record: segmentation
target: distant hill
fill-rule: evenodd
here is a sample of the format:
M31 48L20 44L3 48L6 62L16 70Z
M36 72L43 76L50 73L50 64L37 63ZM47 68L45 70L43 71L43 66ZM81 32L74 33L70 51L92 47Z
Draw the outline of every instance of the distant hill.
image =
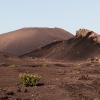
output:
M44 46L53 42L58 41L66 40L74 36L70 33L60 28L24 28L10 32L6 33L0 35L0 51L3 52L8 53L19 56L29 52L35 50Z
M89 58L94 57L100 57L100 35L99 35L96 33L92 31L85 29L81 29L76 32L76 36L73 37L65 41L60 42L55 44L50 44L46 46L39 51L39 50L34 51L26 54L27 55L23 55L24 58L24 56L35 57L40 57L52 59L61 60L71 61L86 60ZM48 48L49 47L51 48Z

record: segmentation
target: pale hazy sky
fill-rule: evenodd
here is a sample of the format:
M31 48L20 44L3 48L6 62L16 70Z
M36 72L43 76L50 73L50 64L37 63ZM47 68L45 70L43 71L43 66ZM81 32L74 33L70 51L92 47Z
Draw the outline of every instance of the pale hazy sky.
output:
M62 28L72 33L73 34L75 34L76 30L77 30L80 28L84 28L92 30L98 33L100 33L100 0L0 0L0 33L3 33L11 31L25 27L57 27Z

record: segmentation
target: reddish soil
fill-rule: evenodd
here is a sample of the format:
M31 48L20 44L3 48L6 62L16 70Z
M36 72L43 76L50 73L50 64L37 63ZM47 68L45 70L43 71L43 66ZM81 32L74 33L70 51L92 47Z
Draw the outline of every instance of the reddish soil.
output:
M99 46L100 48L99 39L99 35L93 32L91 32L87 30L82 30L77 33L75 37L73 37L66 41L55 41L52 43L48 45L37 50L31 52L19 57L5 53L0 53L0 100L100 100L100 61L99 56L100 58L99 51ZM30 74L34 75L37 74L42 77L37 86L33 86L25 87L22 83L21 85L19 74L21 74L22 73ZM53 52L51 51L54 50Z
M0 65L0 100L100 100L100 63L92 63L88 61L86 62L82 62L70 63L62 61L58 62L59 61L54 61L43 59L28 59L30 58L20 59L22 60L16 58L16 60L14 63L14 58L11 58L9 62L6 61L8 61L5 57L5 62L7 63L3 64L1 64L4 63L4 61L2 62L1 60ZM42 77L37 86L29 87L25 87L25 86L21 84L19 76L21 73L31 74L33 75L37 74ZM20 92L19 90L20 88Z

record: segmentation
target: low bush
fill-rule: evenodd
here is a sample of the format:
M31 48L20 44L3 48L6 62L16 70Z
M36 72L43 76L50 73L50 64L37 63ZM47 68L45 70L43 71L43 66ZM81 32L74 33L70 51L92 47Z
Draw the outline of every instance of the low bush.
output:
M18 66L17 65L13 64L9 66L12 67L14 68Z
M37 75L32 75L23 73L19 75L20 79L21 79L21 83L25 86L36 86L41 78L41 77Z

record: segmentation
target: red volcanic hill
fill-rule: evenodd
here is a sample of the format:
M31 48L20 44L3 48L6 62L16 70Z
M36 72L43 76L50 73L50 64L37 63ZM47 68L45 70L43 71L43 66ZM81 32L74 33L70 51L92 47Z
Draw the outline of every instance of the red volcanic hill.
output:
M37 50L36 50L32 52L28 53L24 55L23 56L23 57L27 56L32 57L41 57L53 59L60 60L73 61L86 60L87 58L96 57L100 57L100 35L99 35L96 33L92 31L84 29L81 29L76 32L76 36L73 37L65 41L64 41L57 43L53 43L46 46L42 48L43 49L39 51Z
M73 35L66 31L60 28L24 28L14 31L3 34L0 35L0 51L3 52L19 56L31 51L36 50L36 49L44 46L53 42L58 41L66 40L72 37L73 37Z

